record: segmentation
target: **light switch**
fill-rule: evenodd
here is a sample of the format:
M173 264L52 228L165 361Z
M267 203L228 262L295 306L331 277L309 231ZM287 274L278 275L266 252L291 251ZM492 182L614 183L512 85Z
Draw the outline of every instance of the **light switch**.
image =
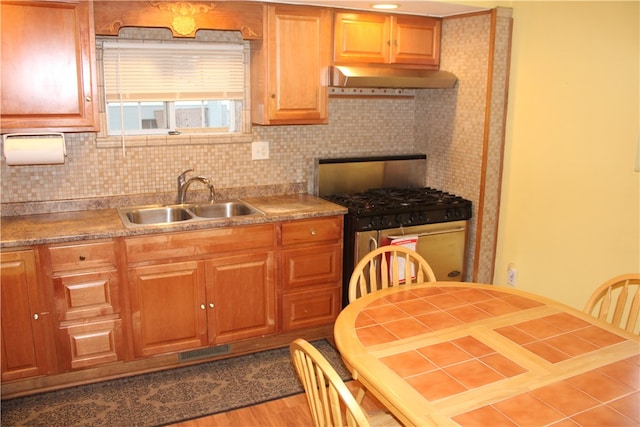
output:
M269 159L269 141L253 141L252 144L252 160L262 160Z

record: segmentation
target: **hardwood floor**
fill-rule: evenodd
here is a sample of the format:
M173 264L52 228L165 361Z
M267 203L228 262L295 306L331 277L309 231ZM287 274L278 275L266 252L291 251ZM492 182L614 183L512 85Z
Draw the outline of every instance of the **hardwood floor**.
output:
M168 427L219 427L223 426L238 427L251 427L255 426L266 427L288 426L295 427L313 425L305 393L296 395L252 406L197 419L181 422ZM384 410L381 405L367 394L363 403L365 410L370 413ZM355 383L351 381L346 384L354 394Z

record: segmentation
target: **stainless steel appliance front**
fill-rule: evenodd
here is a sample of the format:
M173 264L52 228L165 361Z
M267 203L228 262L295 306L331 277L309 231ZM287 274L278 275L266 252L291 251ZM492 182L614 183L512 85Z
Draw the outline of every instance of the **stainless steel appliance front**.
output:
M377 247L385 245L395 238L411 236L417 236L416 250L430 265L433 270L437 280L462 281L463 277L464 259L467 229L467 220L450 222L370 231L360 231L355 233L354 266L369 252Z

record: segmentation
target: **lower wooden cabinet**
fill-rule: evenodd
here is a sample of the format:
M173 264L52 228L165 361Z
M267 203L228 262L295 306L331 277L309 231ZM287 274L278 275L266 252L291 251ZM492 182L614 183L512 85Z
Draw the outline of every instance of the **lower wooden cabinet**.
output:
M276 272L274 258L275 233L273 224L172 234L168 237L142 237L127 240L127 251L138 253L128 260L143 260L152 264L129 269L129 289L135 356L141 357L193 349L204 346L212 346L275 333L275 280ZM140 255L137 249L147 247L145 255ZM170 254L179 254L177 259L168 258ZM198 260L180 261L190 257ZM183 258L182 253L191 255Z
M46 245L1 253L2 355L2 394L14 396L34 391L177 366L203 354L208 358L239 354L285 345L297 336L315 339L329 335L341 306L343 216L335 216L282 222L146 235Z
M121 319L110 319L84 323L76 323L59 327L59 340L62 344L60 347L59 358L64 365L64 370L87 368L99 365L122 360L123 327Z
M217 345L254 337L258 337L275 333L275 307L276 303L275 280L275 257L273 251L261 253L253 253L220 258L207 261L206 295L207 299L207 320L210 345Z
M1 378L3 382L45 375L49 369L47 357L51 350L48 345L47 336L49 332L47 316L49 310L45 306L38 282L36 256L33 250L0 253L1 322Z
M55 323L57 331L57 359L60 372L65 372L126 360L126 341L123 328L119 265L118 260L118 246L115 240L104 240L46 246L41 252L48 283L52 286L55 305Z
M281 254L282 288L281 292L281 323L283 332L332 323L341 310L341 301L343 230L343 217L330 217L288 222L282 224L282 240L283 248Z
M135 355L141 357L195 348L206 345L206 310L204 290L204 279L205 273L203 261L188 261L133 268L129 270L129 291L131 303L132 327Z

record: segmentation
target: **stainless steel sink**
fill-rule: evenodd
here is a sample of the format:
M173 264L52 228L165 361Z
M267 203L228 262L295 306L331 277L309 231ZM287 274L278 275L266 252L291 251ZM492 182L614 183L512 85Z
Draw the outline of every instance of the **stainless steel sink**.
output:
M133 208L124 212L124 216L130 223L138 225L154 225L171 223L184 221L192 219L193 215L185 208L172 206L152 206L148 207L143 207Z
M254 209L240 202L234 201L230 202L206 204L194 205L191 210L196 216L206 218L226 218L236 216L243 216L252 214L257 212Z
M212 220L251 215L262 215L262 213L240 201L235 200L224 202L215 203L168 205L151 205L121 208L117 209L123 223L128 227L151 226L157 226L178 223Z

